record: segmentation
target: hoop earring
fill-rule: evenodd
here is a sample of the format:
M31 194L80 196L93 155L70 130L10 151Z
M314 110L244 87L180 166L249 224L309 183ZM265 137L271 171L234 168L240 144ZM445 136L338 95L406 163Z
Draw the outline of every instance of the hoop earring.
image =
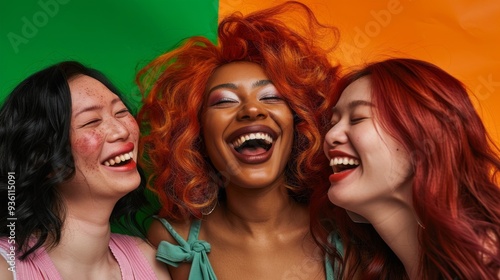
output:
M215 209L218 204L218 198L216 197L217 198L213 199L212 203L203 209L201 211L202 215L207 216L211 214Z

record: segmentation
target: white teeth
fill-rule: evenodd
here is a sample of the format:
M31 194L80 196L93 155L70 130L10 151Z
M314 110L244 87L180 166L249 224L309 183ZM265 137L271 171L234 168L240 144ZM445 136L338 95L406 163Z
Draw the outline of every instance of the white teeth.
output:
M114 166L112 165L118 164L127 160L133 159L133 152L129 152L117 156L111 159L105 161L104 164L106 166Z
M354 159L346 157L341 158L339 157L335 157L330 160L330 166L343 165L359 165L359 161L356 159Z
M271 144L273 143L273 139L272 138L269 134L262 132L258 132L256 133L252 133L245 135L240 136L240 137L231 143L232 146L236 148L240 147L244 142L249 140L260 139L265 141L266 143Z

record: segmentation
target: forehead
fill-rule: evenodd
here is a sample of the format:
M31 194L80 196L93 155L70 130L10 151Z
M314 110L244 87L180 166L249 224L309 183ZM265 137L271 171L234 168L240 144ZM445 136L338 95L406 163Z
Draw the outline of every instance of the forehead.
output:
M215 70L208 82L209 87L214 85L234 82L236 81L240 81L260 79L268 79L262 67L256 63L248 62L242 62L232 62L219 67Z
M350 101L357 100L371 101L371 86L370 79L366 76L358 79L353 82L348 86L344 90L341 95L338 101L336 106L347 105Z
M111 99L116 98L116 94L112 92L103 84L99 81L91 77L84 75L79 75L70 79L68 82L71 94L73 109L76 106L81 106L86 105L83 103L95 103L104 104Z

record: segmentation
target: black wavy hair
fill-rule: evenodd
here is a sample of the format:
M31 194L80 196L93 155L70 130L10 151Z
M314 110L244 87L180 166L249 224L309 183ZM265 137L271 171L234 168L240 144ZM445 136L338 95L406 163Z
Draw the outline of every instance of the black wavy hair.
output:
M8 224L15 221L15 244L21 260L46 243L48 247L56 246L60 240L65 214L65 208L56 186L74 176L75 169L70 142L70 128L72 104L68 79L78 75L86 75L98 80L124 101L119 91L100 71L87 67L76 61L64 61L48 67L33 74L21 82L9 95L0 109L0 232L0 236L13 236ZM141 182L139 187L119 200L113 210L110 220L143 237L144 231L136 220L136 214L147 202L144 192L145 182L144 174L140 168ZM33 236L37 240L32 247L28 243Z

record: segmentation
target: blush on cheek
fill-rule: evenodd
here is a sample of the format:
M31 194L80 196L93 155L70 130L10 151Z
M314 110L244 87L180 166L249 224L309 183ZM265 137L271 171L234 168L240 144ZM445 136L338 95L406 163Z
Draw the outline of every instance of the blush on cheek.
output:
M92 170L97 169L96 161L98 161L100 148L104 140L104 135L96 131L92 131L83 135L77 136L72 140L72 150L76 168L82 170L83 169L88 170Z
M101 143L103 143L103 135L100 134L95 132L91 132L89 133L81 136L77 138L72 141L72 149L74 154L78 154L82 155L89 154L96 151L96 150Z

